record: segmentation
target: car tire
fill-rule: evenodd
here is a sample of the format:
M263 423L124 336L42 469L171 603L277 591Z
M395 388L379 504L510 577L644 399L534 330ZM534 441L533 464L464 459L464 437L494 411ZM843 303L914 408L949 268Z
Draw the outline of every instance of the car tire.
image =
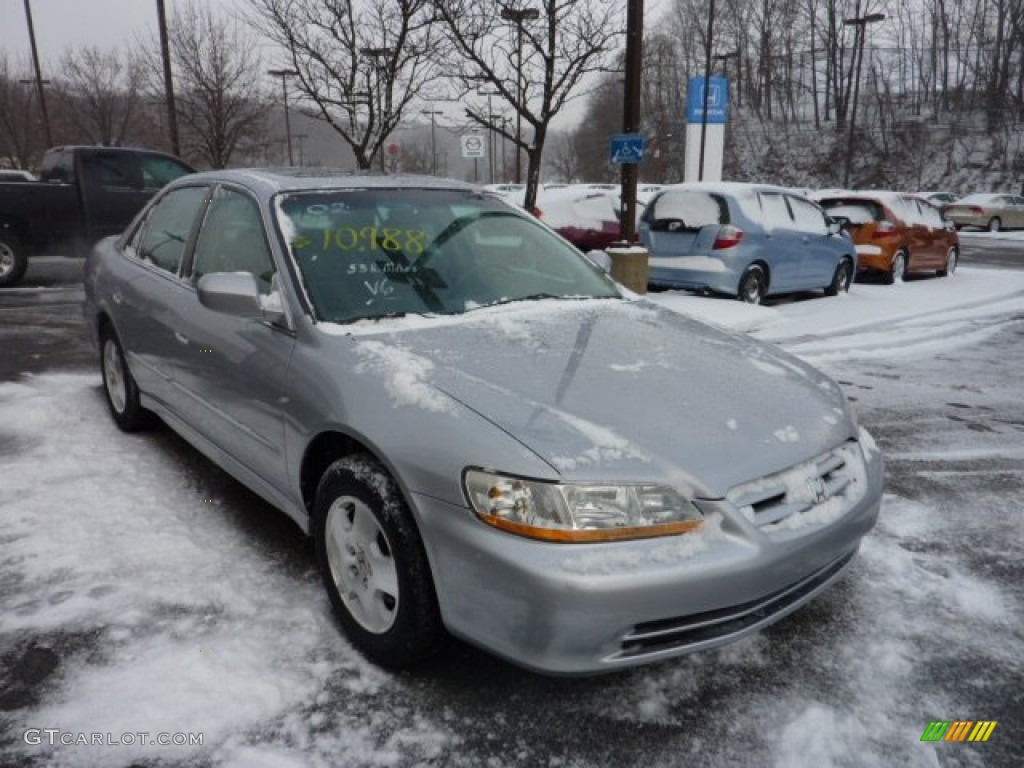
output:
M125 432L135 432L151 427L155 421L155 415L141 405L140 391L128 367L121 344L116 333L107 325L100 331L100 364L104 394L112 417L119 429Z
M937 275L941 277L950 276L954 274L958 265L958 260L959 256L957 248L951 247L947 252L945 268L937 271Z
M904 250L900 248L894 255L890 271L886 273L885 284L892 284L896 282L901 282L906 279L909 260L909 254Z
M832 280L829 286L824 289L827 296L836 296L843 292L849 292L853 277L853 268L850 259L843 258L837 266Z
M27 269L28 263L27 253L17 238L11 233L0 231L0 288L16 286L22 279Z
M744 272L739 282L737 294L737 299L746 303L760 304L767 290L767 282L764 270L760 265L751 265Z
M987 224L987 228L989 232L999 232L1002 228L1002 223L1000 217L992 217Z
M439 652L446 636L440 617L433 581L421 537L396 481L375 460L361 454L337 460L326 469L316 491L312 523L312 532L318 565L332 605L349 639L365 656L387 667L403 668L417 665Z

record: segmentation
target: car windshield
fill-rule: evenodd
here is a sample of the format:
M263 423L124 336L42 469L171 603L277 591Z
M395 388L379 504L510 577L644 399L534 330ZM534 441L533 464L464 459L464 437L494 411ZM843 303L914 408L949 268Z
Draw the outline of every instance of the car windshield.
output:
M409 314L455 314L498 303L545 298L619 298L615 283L574 248L530 217L491 197L468 190L389 189L316 190L283 194L276 199L277 219L320 320L339 323Z
M881 206L874 202L857 200L823 200L819 203L831 217L838 218L844 218L852 224L864 224L874 221L880 221L885 217Z

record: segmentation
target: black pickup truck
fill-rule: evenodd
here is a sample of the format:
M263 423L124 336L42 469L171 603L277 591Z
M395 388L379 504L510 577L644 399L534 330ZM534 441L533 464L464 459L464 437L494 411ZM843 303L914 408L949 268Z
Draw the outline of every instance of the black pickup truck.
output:
M39 181L0 182L0 288L12 286L22 280L30 255L85 256L95 242L109 235L121 232L151 197L167 183L194 170L178 158L149 150L87 146L51 148L45 155L39 170Z

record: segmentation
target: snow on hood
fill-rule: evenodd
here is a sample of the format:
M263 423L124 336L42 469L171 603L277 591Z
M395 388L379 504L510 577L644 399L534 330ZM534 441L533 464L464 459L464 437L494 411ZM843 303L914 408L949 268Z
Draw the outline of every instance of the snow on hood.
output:
M359 346L375 358L390 360L389 377L412 382L412 387L391 392L407 403L436 404L430 388L441 391L521 441L565 478L596 480L658 480L718 498L733 484L778 471L818 455L855 434L838 387L824 375L774 347L737 334L726 333L644 302L607 301L572 305L561 301L556 312L549 303L508 306L503 313L489 312L467 322L359 337ZM401 359L414 360L407 376L395 374Z

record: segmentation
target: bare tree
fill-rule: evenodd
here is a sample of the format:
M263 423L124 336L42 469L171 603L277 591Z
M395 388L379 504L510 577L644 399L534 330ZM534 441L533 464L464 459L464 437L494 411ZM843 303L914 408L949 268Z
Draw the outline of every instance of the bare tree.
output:
M550 122L579 91L586 76L606 70L625 28L622 4L611 0L545 0L527 9L492 0L435 0L437 17L441 20L460 59L449 64L449 71L457 77L461 99L475 91L482 82L488 84L512 109L516 118L510 128L488 113L487 107L470 102L465 113L474 123L502 134L527 154L528 162L524 205L530 210L535 203L542 163L543 150ZM515 125L526 122L526 131L521 136Z
M190 159L215 168L227 167L242 150L259 145L265 128L266 102L262 95L262 62L252 35L240 22L216 16L207 4L191 0L186 5L179 5L169 25L169 43L174 71L177 110L182 126L184 152ZM163 94L162 65L159 59L159 46L154 39L144 45L151 53L146 57L150 86L154 94Z
M63 57L60 69L62 74L55 89L59 106L69 118L72 140L110 146L122 146L131 138L142 109L143 97L144 72L141 62L124 52L102 50L94 45L68 50Z
M437 76L438 34L432 21L433 5L430 0L372 0L362 3L351 0L249 0L252 10L248 17L251 25L288 52L291 66L299 73L294 82L302 100L326 121L352 149L360 169L369 169L415 99L428 98L427 89Z

